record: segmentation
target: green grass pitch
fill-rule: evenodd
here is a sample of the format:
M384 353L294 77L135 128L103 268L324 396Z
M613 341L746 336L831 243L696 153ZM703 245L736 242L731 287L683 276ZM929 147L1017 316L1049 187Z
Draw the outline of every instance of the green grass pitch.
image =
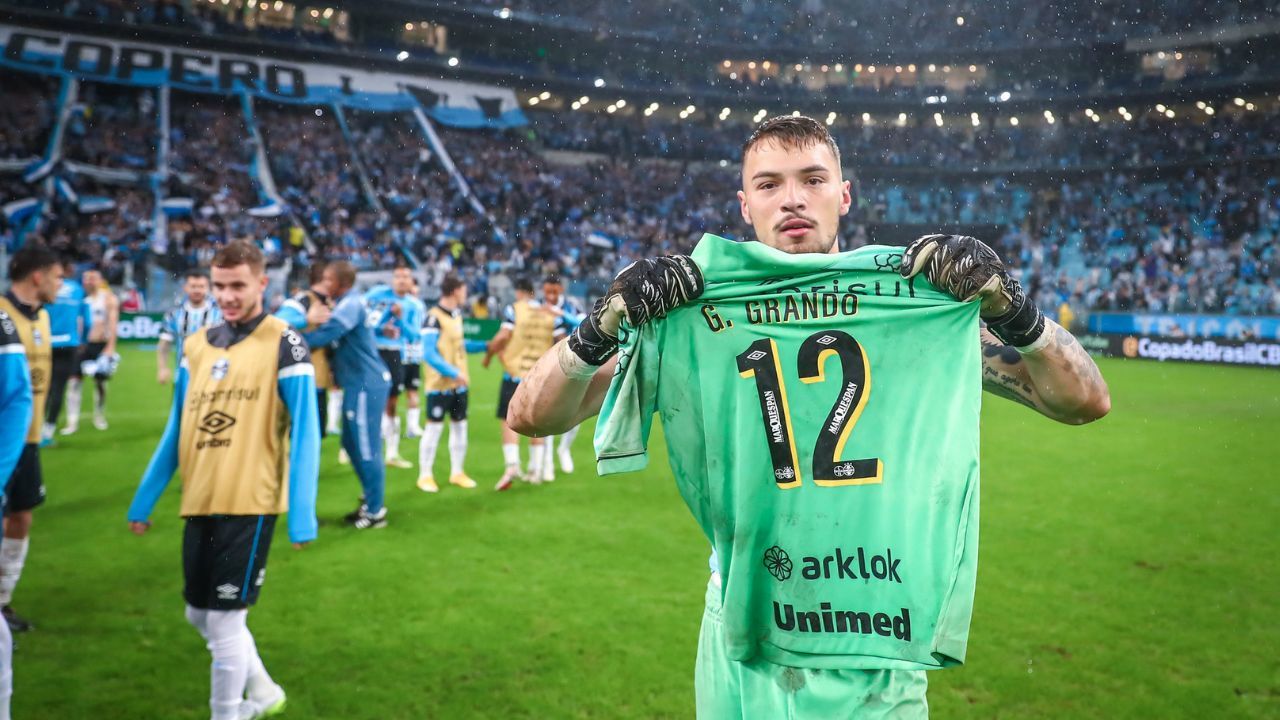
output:
M988 395L983 417L982 552L967 666L931 674L930 703L937 718L1259 718L1280 716L1280 531L1280 372L1107 360L1114 410L1103 422L1081 428L1060 426ZM290 548L282 524L273 545L262 598L249 617L265 662L289 694L288 718L692 718L692 671L705 582L707 547L674 490L659 437L649 473L600 479L592 469L589 426L575 445L578 472L547 486L492 492L502 461L494 412L499 374L474 365L469 471L481 484L474 492L446 486L436 497L415 490L415 470L388 471L389 528L359 534L338 525L359 493L351 470L336 465L337 439L326 439L320 489L321 538L302 552ZM112 386L109 431L97 432L85 420L80 433L43 454L49 502L37 511L29 559L13 605L38 625L20 638L15 658L15 718L206 718L209 656L182 614L177 479L161 502L147 537L128 534L124 513L165 420L170 391L155 385L152 354L130 349ZM441 447L437 477L447 474L447 448ZM404 442L404 455L416 458L416 442Z

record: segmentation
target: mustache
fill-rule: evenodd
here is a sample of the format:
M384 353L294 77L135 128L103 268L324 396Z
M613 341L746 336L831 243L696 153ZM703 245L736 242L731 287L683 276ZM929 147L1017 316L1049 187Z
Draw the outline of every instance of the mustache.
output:
M794 214L785 218L775 225L775 230L780 231L785 224L794 220L801 220L816 228L817 222L811 218L802 215Z

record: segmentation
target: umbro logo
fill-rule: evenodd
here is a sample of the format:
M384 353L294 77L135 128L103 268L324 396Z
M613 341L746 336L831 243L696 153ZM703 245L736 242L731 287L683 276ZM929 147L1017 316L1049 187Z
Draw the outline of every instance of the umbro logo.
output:
M216 435L226 430L234 425L236 421L233 417L220 411L215 410L205 415L198 426L198 429L211 435Z
M237 598L241 589L237 586L228 583L219 586L215 588L218 595L218 599L223 600L233 600Z
M747 356L748 359L752 361L756 361L761 359L765 357L767 353L760 351L754 351Z
M833 336L829 335L824 335L816 341L822 345L829 345L837 340L837 338Z

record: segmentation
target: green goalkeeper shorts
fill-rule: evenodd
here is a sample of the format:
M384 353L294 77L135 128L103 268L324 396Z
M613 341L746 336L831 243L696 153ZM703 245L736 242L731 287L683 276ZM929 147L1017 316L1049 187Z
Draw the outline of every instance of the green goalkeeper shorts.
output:
M695 676L697 718L701 720L796 720L851 718L858 720L914 720L928 718L926 698L927 682L925 671L895 670L829 670L787 667L770 663L757 658L747 662L732 661L725 652L724 630L720 614L720 589L713 579L707 588L706 605L699 640Z

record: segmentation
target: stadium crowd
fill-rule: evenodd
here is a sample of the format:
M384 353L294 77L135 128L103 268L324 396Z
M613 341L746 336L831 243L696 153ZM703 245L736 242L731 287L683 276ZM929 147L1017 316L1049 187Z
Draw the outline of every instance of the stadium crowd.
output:
M1244 24L1277 19L1276 4L1267 0L1247 0L1209 5L1183 0L1147 5L1108 0L1086 3L1062 3L1040 0L1019 4L1017 13L1002 12L998 7L972 0L946 5L898 0L820 0L748 1L727 12L710 0L662 0L648 3L604 4L580 0L445 0L433 4L488 15L505 9L507 16L546 26L598 31L603 28L628 28L620 35L707 41L750 48L785 45L788 40L801 35L816 50L860 48L931 49L950 47L993 49L1049 44L1056 45L1092 43L1114 38L1156 35L1225 24ZM176 27L194 26L206 33L253 32L275 39L331 44L335 39L326 33L281 30L245 23L252 10L226 9L175 0L19 0L16 4L58 11L72 17Z
M856 167L944 167L950 170L1028 170L1098 166L1127 167L1212 160L1235 161L1266 156L1280 156L1280 107L1250 111L1234 107L1197 121L1171 119L1153 110L1129 122L1095 122L1084 116L1056 118L1052 125L1031 118L1017 126L982 122L976 127L966 119L954 116L941 128L932 119L918 124L887 118L852 119L831 127L846 163ZM602 153L622 157L676 157L692 160L735 160L752 126L741 119L697 122L656 117L614 116L602 123L598 113L536 111L527 113L539 138L548 148Z
M1214 25L1247 23L1276 18L1276 4L1267 0L1248 0L1210 5L1181 0L1151 6L1108 0L1085 3L1064 3L1042 0L1019 3L1017 13L1004 12L997 6L972 0L946 4L900 0L790 0L767 2L752 0L736 5L733 12L725 12L722 4L708 0L669 0L621 5L593 3L588 0L448 0L442 4L463 8L509 9L532 18L571 23L586 28L626 28L678 40L700 40L747 47L780 46L799 36L812 48L920 48L957 47L991 49L1017 46L1095 42L1101 39L1161 34Z
M282 207L275 213L249 213L267 200L252 167L256 146L237 101L174 93L171 112L169 197L193 199L193 212L168 219L169 250L161 261L172 271L204 263L227 239L258 238L277 265L289 258L301 270L314 258L353 260L361 269L386 268L402 257L463 276L473 295L486 296L494 274L558 272L572 281L577 295L597 293L617 270L639 256L687 250L703 232L742 237L745 232L733 193L739 183L734 165L694 160L733 159L748 125L639 120L585 113L531 113L531 127L500 133L439 129L440 138L486 213L475 212L409 115L348 112L349 140L332 110L256 104L255 115ZM1066 301L1079 309L1190 310L1247 314L1280 313L1275 250L1280 232L1280 176L1273 170L1244 172L1239 161L1276 155L1278 122L1273 111L1229 112L1196 122L1139 118L1136 123L1069 121L1012 128L879 124L834 126L849 166L885 170L862 181L843 245L908 241L904 234L924 228L970 229L988 234L1025 274L1048 308ZM144 186L112 185L70 175L82 203L55 200L42 234L83 261L106 263L109 280L145 283L155 199ZM95 89L81 97L67 132L67 155L86 162L143 170L133 158L152 158L156 123L145 92ZM6 157L39 157L46 139L29 115L51 116L52 85L19 80L6 107L33 111L0 113L0 132ZM548 158L542 148L595 150L599 157L567 162ZM6 199L38 194L11 175L5 178ZM110 209L92 213L83 206L86 197L110 200ZM1067 175L1016 171L1085 168ZM13 243L17 228L5 227L6 242Z
M1127 37L1192 32L1204 27L1272 21L1280 17L1273 2L1249 0L1205 6L1184 0L1153 6L1120 2L1058 3L1041 0L1020 4L1016 14L972 1L941 7L936 3L851 0L798 0L741 3L731 13L704 1L613 4L535 0L443 0L437 7L471 12L482 25L495 15L527 24L532 32L563 28L593 35L605 32L629 43L601 48L603 54L536 56L499 44L428 45L376 31L355 34L315 8L245 3L163 0L8 0L8 4L101 22L153 26L201 35L247 38L279 45L304 45L388 58L425 60L440 64L455 56L468 66L498 69L532 78L592 80L601 77L633 89L681 89L692 92L728 91L743 101L813 102L852 101L869 97L911 99L946 93L957 96L994 87L1025 97L1100 89L1147 88L1168 81L1186 87L1195 81L1237 77L1244 81L1267 69L1267 64L1224 57L1213 63L1191 62L1167 79L1161 72L1067 64L1050 75L1026 76L1014 65L984 76L920 74L838 72L812 87L802 74L782 71L729 73L709 62L700 73L686 67L676 75L662 57L666 43L713 47L762 56L799 35L814 55L894 55L917 52L923 56L943 48L974 50L1068 47Z

